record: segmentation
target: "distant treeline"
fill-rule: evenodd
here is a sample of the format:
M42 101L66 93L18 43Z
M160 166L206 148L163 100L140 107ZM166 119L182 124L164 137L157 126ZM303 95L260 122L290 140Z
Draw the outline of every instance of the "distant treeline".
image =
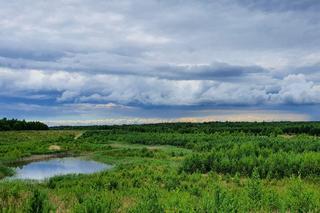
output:
M49 129L47 125L38 121L29 121L13 119L2 118L4 119L0 119L0 131L20 130L47 130Z
M182 133L203 133L226 132L241 132L255 134L259 135L284 134L297 134L320 135L320 122L208 122L204 123L166 123L154 124L132 125L116 125L110 126L106 125L98 126L68 126L52 127L52 129L65 129L88 130L109 130L117 132L162 132L171 133L175 132Z

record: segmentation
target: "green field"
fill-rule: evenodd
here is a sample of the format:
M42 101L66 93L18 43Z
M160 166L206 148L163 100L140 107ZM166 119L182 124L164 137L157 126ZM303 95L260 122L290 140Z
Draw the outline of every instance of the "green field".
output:
M61 130L35 131L10 131L0 132L0 203L0 212L194 212L320 212L320 137L307 131L293 135L292 131L302 130L301 126L288 133L282 125L271 124L261 132L247 131L247 126L231 131L237 127L214 129L208 129L208 125L195 125L187 126L183 124L178 128L168 124L159 125L95 128L65 128ZM43 182L6 180L2 177L14 174L8 165L16 160L51 153L66 153L114 165L111 170L89 175L74 175L58 176Z

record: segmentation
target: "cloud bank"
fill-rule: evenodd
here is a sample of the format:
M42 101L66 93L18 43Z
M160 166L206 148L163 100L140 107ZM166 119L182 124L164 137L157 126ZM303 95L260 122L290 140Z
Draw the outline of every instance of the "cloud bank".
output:
M250 0L186 1L174 0L170 1L144 0L105 1L97 0L72 0L48 2L37 0L28 3L22 0L8 1L0 1L0 106L1 116L25 117L31 115L24 112L31 109L33 117L46 119L53 116L65 116L64 112L72 105L80 118L118 117L135 116L133 111L139 108L139 113L162 120L168 109L185 111L206 108L211 109L223 107L248 109L254 107L264 110L270 108L274 110L282 110L289 115L293 113L309 113L305 109L311 105L318 106L320 102L320 18L318 11L320 3L314 0L295 1L254 1ZM157 114L148 111L149 107L158 109ZM181 118L189 116L189 112L181 113ZM84 112L83 107L89 107L90 113ZM295 112L289 110L295 107Z

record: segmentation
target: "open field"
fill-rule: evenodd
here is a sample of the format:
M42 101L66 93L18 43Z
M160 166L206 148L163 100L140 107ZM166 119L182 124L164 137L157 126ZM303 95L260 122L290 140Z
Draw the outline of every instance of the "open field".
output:
M320 0L48 0L0 0L0 213L268 213L320 213Z
M55 177L43 182L0 180L0 212L289 212L320 212L320 138L309 134L285 134L279 130L255 133L240 131L203 131L201 126L184 131L172 128L160 131L151 126L146 128L116 127L103 130L87 130L83 129L38 131L16 131L0 132L0 177L13 174L7 165L20 159L36 160L52 154L68 154L115 165L111 170L89 175L71 175Z

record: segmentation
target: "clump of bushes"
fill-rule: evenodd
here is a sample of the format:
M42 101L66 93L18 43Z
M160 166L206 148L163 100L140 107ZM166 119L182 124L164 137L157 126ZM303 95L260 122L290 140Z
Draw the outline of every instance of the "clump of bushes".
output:
M5 166L0 164L0 179L5 177L8 176L12 176L14 174L14 170Z
M211 171L224 174L230 174L234 175L238 173L245 176L250 176L253 172L255 168L260 177L265 178L281 178L294 176L309 177L318 177L320 174L320 153L312 152L297 153L280 151L278 152L265 152L263 155L263 151L256 149L252 151L238 150L235 155L234 150L216 150L210 153L195 154L186 158L181 166L180 170L189 173L199 172L204 173Z

